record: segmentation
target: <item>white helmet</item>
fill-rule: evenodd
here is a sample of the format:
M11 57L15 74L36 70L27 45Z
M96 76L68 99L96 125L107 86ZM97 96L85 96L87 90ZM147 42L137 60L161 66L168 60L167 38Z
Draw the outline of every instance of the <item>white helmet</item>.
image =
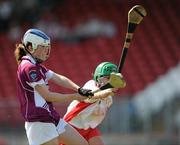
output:
M37 47L39 45L46 46L50 46L50 37L45 34L45 33L40 30L36 29L31 29L27 30L23 37L23 41L22 39L24 45L27 46L28 43L31 43L32 44L33 52Z

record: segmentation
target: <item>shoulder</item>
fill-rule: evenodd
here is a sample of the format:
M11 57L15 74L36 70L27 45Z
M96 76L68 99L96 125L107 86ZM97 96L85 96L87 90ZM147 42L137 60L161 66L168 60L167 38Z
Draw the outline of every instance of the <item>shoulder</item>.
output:
M21 71L26 72L30 72L32 70L38 70L38 67L34 64L27 60L23 60L19 66L19 69L21 69Z
M84 84L83 88L88 89L94 90L97 89L96 82L94 80L90 80Z
M23 60L20 65L20 69L19 67L21 73L23 73L21 74L25 76L29 79L27 80L30 80L34 81L38 79L38 75L39 77L41 73L41 67L38 65L31 62L27 60Z

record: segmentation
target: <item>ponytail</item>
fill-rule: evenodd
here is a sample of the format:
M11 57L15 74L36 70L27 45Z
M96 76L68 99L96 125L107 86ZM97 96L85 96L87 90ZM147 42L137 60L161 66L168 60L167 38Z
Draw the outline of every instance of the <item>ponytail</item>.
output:
M14 52L15 58L17 62L18 65L21 61L21 58L27 54L27 53L23 44L19 43L21 44L16 44L16 47Z

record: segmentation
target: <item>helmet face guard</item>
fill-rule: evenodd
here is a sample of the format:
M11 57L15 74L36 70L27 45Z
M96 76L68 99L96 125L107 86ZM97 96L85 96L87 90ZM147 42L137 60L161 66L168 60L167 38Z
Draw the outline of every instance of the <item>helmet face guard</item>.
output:
M32 54L36 48L37 50L38 45L46 46L50 46L50 37L45 34L45 33L40 30L36 29L30 29L28 30L27 30L23 37L22 43L26 46L28 45L26 44L31 44L33 49Z
M94 74L94 76L93 76L95 81L98 82L98 79L105 76L111 76L109 75L113 72L117 73L118 71L117 66L114 64L110 62L104 62L100 64L96 67Z

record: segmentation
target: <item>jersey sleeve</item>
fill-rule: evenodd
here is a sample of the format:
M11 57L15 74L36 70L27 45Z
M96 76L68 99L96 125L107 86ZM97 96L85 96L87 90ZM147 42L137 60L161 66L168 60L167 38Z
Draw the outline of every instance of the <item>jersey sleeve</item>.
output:
M48 70L46 73L46 76L48 80L51 79L54 73L52 70Z
M53 71L46 68L45 66L41 65L41 68L43 72L46 76L46 77L48 80L51 79L54 73Z
M27 69L26 70L27 81L26 81L28 85L29 85L34 88L37 84L45 84L45 80L44 82L45 77L44 77L42 72L41 71L39 67L35 66L32 66Z

